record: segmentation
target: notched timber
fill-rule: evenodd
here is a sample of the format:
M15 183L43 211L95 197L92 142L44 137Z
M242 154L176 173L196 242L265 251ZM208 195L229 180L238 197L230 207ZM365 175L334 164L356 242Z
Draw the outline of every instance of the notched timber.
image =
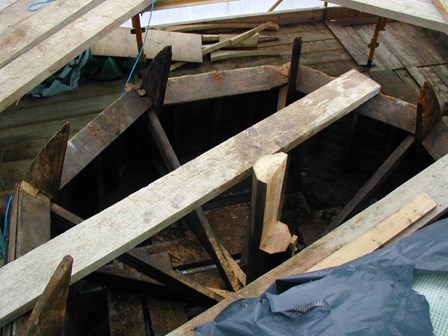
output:
M67 122L56 135L53 136L37 156L33 162L25 178L25 180L36 188L45 193L51 197L56 197L59 191L61 178L66 150L67 146L67 142L69 137L70 126Z

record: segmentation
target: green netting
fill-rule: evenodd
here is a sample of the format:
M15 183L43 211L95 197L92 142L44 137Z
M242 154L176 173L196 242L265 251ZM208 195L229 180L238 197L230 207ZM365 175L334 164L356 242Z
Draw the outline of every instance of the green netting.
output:
M431 321L434 329L434 336L444 336L448 335L448 273L433 273L414 277L412 287L417 293L424 295L429 304Z

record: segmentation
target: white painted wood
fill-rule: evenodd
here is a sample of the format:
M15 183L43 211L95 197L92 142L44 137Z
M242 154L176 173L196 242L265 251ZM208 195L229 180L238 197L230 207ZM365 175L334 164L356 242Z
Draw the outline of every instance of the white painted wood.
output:
M404 1L400 0L331 0L330 2L349 8L392 19L443 32L448 34L448 25L445 19L433 3L417 0L408 0Z
M148 5L146 0L129 0L125 2L120 0L107 0L60 30L24 54L18 57L0 69L0 112L44 80L108 33L115 27L142 10Z
M174 171L48 242L15 261L0 268L0 325L4 324L31 307L33 303L42 292L61 256L69 254L74 258L72 282L76 281L145 240L248 176L253 165L261 156L281 151L288 151L345 115L372 97L379 93L380 85L356 71L352 70L321 88L235 136Z
M6 15L0 14L0 21L4 24L12 25L5 30L0 30L0 44L2 51L0 54L0 68L19 55L29 50L37 44L42 41L61 28L87 12L94 7L105 0L58 0L47 4L41 9L25 19L20 18L24 15L27 16L31 13L27 10L26 6L21 8L19 13L5 13ZM16 25L11 23L15 20L19 20Z
M20 0L2 0L0 3L0 11L3 11L15 3L19 1Z
M202 63L202 40L201 35L197 34L170 32L157 30L150 30L147 35L145 46L145 51L146 57L152 59L167 45L172 45L173 61L181 61ZM127 57L136 57L138 53L136 41L136 35L130 34L130 29L124 28L117 28L99 41L91 48L94 55L104 56ZM141 35L144 39L145 32Z

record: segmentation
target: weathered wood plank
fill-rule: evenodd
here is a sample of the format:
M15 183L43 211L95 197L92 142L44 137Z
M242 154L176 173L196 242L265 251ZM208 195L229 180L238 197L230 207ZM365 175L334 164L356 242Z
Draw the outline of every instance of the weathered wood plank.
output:
M28 309L41 293L51 275L51 268L58 263L62 255L71 254L75 260L72 278L74 282L147 239L170 224L245 178L253 164L260 156L281 151L288 151L351 111L378 93L380 88L378 84L355 71L350 71L327 85L235 136L199 157L137 192L32 251L27 255L0 269L0 295L2 302L0 309L0 321L2 325ZM20 275L26 273L27 277L16 280ZM139 209L135 213L132 209Z
M356 239L334 253L311 268L306 271L310 272L320 270L331 267L335 267L365 255L385 245L386 243L434 209L438 205L426 193L422 193L410 202L373 227Z
M119 0L108 0L72 22L27 52L18 57L0 69L0 111L2 111L71 60L118 25L142 10L147 6L147 2L143 0L130 0L125 3Z
M423 139L422 143L425 148L432 157L436 160L440 159L445 156L448 152L448 117L444 116L433 128L429 134Z
M319 240L273 270L253 282L237 293L231 295L228 299L224 300L202 314L196 317L168 335L177 336L193 335L193 328L214 318L228 305L238 299L258 296L262 294L276 279L305 272L347 244L354 240L410 202L419 194L425 193L438 204L436 208L398 235L397 239L416 231L448 211L448 199L446 195L448 191L448 155L441 159L379 201Z
M288 67L269 66L264 66L241 69L213 72L195 75L189 75L178 77L169 78L164 103L167 105L227 96L239 94L249 93L269 90L287 83L288 77Z
M137 93L133 90L126 93L119 99L94 119L90 123L68 141L66 156L61 181L61 188L64 186L75 176L105 148L114 140L151 106L148 100L142 99Z
M44 8L36 12L31 16L18 22L9 29L0 31L0 46L2 46L2 52L0 55L0 68L22 54L26 52L62 28L104 1L105 0L81 0L77 1L59 1L51 4L51 8ZM15 16L0 15L0 20L5 23L16 18L18 13L11 13ZM22 12L27 12L25 8L22 8Z
M391 125L411 133L415 132L416 109L416 105L411 104L401 100L380 94L356 109L355 112L365 115L377 120ZM317 70L315 70L305 66L300 66L297 83L297 90L306 93L310 93L329 82L333 77L327 75Z
M197 34L180 33L154 30L150 30L147 35L144 52L147 58L153 59L165 46L172 45L173 61L182 61L202 63L202 40L201 35ZM139 51L137 47L135 35L131 34L129 29L120 27L114 30L93 45L92 50L92 54L100 56L129 57L136 57ZM147 33L142 33L143 37Z
M383 17L390 18L395 20L417 25L423 27L432 29L443 32L448 33L448 26L444 18L433 4L428 2L413 0L407 2L405 7L401 0L332 0L330 2L349 8L372 14Z

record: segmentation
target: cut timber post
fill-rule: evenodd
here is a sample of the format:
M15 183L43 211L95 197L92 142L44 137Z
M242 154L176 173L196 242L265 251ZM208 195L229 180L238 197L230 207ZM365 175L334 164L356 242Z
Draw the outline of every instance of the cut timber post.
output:
M213 319L230 304L239 299L259 296L269 288L277 279L299 274L306 272L317 264L345 246L355 240L414 200L420 194L425 193L437 203L437 207L406 228L390 242L404 237L427 225L444 214L448 211L448 200L446 196L448 192L448 154L429 167L362 212L300 252L293 257L248 285L241 291L232 295L205 312L191 320L169 334L171 336L193 336L195 327Z
M54 269L64 255L71 254L76 261L73 269L72 282L77 281L118 256L124 253L249 176L250 170L254 164L261 156L290 150L349 113L353 110L380 92L380 85L356 71L352 70L303 98L231 138L186 164L67 231L15 261L2 267L0 271L0 296L2 300L0 307L0 326L28 310L41 294Z
M64 321L68 296L73 259L70 255L64 257L56 269L42 295L37 302L29 318L25 332L25 336L56 335L63 335L64 327Z
M283 153L279 153L271 155L263 156L255 163L253 168L252 191L252 212L248 237L247 272L248 281L252 281L263 274L266 270L267 259L268 257L264 252L271 254L285 251L288 248L291 237L288 227L279 221L282 199L284 188L287 163L287 154Z

